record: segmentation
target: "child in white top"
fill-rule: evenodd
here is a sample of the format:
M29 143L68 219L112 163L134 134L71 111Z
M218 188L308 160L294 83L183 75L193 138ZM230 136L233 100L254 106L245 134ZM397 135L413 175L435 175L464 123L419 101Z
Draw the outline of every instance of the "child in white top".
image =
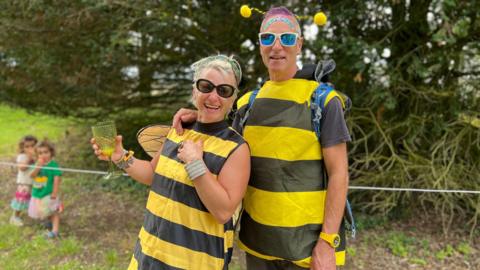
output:
M33 169L28 165L33 165L34 161L35 147L38 141L36 137L29 135L27 135L20 140L19 145L19 153L16 160L18 168L18 172L16 181L17 185L16 191L14 197L11 202L11 206L14 211L10 219L10 224L17 226L22 226L23 222L20 217L22 211L28 210L28 207L31 195L32 177L31 179L30 175Z

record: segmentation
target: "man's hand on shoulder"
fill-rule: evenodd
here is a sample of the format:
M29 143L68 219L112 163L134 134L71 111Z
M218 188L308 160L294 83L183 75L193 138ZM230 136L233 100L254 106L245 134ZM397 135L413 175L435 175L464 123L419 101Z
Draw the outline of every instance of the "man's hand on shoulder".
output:
M182 135L183 131L182 122L187 123L191 123L195 121L197 117L197 111L183 108L179 109L173 118L172 126L176 131L178 135Z

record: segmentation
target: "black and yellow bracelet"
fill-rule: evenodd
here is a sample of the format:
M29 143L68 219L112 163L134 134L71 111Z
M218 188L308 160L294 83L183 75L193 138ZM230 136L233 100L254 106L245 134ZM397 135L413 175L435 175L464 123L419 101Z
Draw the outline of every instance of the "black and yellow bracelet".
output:
M134 155L134 151L131 150L127 151L125 149L121 159L117 162L115 162L116 166L121 169L124 170L130 167L131 163L132 165L134 161L133 153Z

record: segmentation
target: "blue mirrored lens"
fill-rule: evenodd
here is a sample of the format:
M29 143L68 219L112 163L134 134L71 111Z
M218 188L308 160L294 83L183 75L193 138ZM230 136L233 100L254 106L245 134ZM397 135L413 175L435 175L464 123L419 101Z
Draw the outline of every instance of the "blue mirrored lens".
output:
M275 40L275 35L269 33L265 33L260 36L260 39L261 45L265 46L269 46L273 44Z
M280 36L280 37L282 45L287 46L292 46L296 44L296 35L295 35L291 33L285 33Z

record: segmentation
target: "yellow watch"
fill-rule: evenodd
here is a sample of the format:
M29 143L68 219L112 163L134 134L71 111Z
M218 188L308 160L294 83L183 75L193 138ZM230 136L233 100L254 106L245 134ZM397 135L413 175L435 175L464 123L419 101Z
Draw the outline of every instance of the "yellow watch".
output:
M337 234L329 234L322 232L320 234L320 239L324 240L325 241L330 244L333 248L337 248L340 244L340 236Z

